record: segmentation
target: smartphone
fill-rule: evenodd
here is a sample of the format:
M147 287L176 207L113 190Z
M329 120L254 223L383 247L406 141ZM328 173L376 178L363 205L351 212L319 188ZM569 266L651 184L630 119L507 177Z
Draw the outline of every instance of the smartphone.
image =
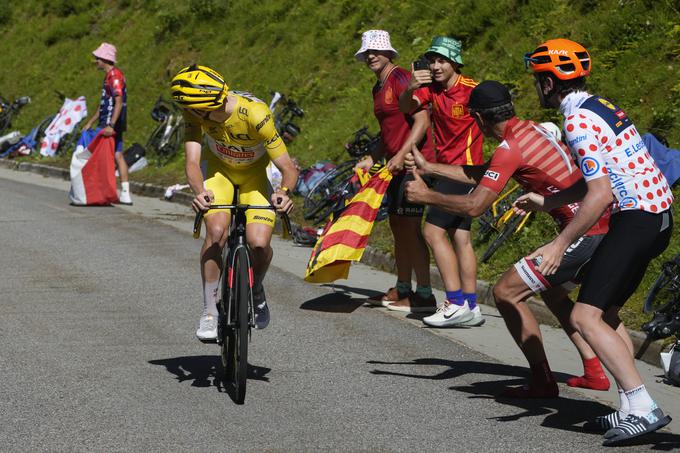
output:
M430 71L430 67L429 60L423 55L421 55L418 59L413 62L413 65L414 71L421 70L425 70ZM424 84L421 86L426 86L430 84Z

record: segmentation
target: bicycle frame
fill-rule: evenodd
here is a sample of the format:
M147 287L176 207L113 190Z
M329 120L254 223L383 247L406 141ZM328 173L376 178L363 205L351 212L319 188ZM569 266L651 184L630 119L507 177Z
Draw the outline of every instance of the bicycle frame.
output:
M245 248L248 259L248 268L251 269L252 255L246 240L246 211L252 209L264 209L268 210L275 209L270 205L253 205L231 204L229 205L212 205L205 211L198 212L196 216L193 228L193 238L199 238L200 236L202 221L205 213L211 210L230 210L232 216L228 238L224 248L222 257L223 265L222 272L233 268L236 253L239 248ZM282 221L284 238L290 235L291 228L289 217L284 214L280 216ZM232 303L227 304L227 326L234 327L234 320L232 310ZM254 320L252 316L254 312L252 294L249 301L249 326L254 328ZM233 275L229 274L229 285L232 286L233 280ZM252 286L252 272L249 278Z

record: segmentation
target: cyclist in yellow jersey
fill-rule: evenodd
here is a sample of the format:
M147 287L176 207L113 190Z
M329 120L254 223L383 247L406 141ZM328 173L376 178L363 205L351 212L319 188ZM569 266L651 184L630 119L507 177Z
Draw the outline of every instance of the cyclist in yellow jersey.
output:
M293 206L288 188L296 185L298 172L274 126L273 116L266 104L248 93L229 91L223 77L208 67L195 65L183 69L173 78L171 88L173 101L183 109L185 126L186 176L195 196L191 204L195 210L203 210L212 204L229 204L235 201L245 204L262 205L271 203L278 212L290 212ZM201 252L201 270L204 292L204 309L196 334L200 341L215 341L217 333L217 301L222 249L227 239L230 215L227 211L210 211L205 215L206 237ZM275 218L274 211L252 210L247 212L246 238L253 253L255 320L256 328L264 329L270 320L262 283L273 254L270 244ZM282 186L273 193L267 177L266 168L270 161L282 172ZM239 201L233 199L235 185L239 185ZM202 148L203 136L208 147Z

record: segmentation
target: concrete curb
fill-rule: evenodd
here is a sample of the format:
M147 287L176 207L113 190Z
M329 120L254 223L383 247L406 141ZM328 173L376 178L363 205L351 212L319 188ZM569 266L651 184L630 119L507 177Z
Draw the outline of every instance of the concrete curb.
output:
M663 349L662 341L646 342L646 334L628 329L636 352L636 358L656 367L660 367L659 356ZM28 171L46 176L70 180L70 174L69 170L48 165L0 159L0 166L18 171ZM389 273L396 274L394 258L389 254L381 252L368 245L361 259L362 263ZM558 322L552 313L541 300L531 297L527 302L539 323L558 327ZM165 193L164 187L148 183L130 182L130 190L137 195L158 198L163 198ZM495 307L495 303L492 293L493 285L486 281L478 280L477 285L478 303ZM176 192L170 201L190 206L193 197L190 193ZM435 266L430 266L430 273L432 286L443 291L443 285L438 271Z

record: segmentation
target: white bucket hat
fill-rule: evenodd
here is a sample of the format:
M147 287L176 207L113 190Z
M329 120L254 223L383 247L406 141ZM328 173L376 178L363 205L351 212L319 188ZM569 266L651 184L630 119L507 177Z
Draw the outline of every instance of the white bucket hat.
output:
M354 54L358 61L365 61L367 50L374 50L391 52L392 54L391 58L396 58L399 54L391 45L389 32L382 30L368 30L362 34L362 41L361 48Z

